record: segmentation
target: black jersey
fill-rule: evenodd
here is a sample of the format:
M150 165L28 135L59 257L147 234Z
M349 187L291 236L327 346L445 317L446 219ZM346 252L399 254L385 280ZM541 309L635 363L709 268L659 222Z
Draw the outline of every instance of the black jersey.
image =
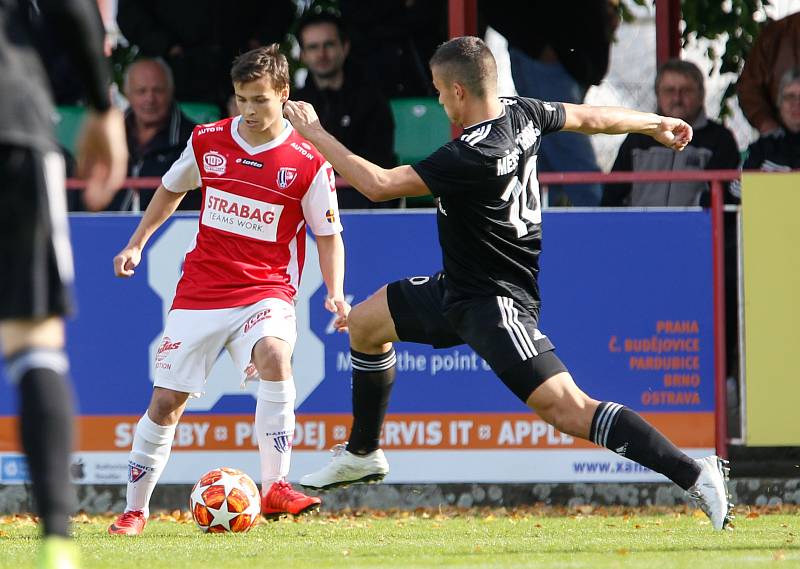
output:
M459 138L451 141L413 167L438 201L438 230L446 279L445 305L469 298L497 296L512 297L524 307L538 308L540 300L537 280L541 247L541 207L536 162L542 135L562 129L565 121L564 105L519 97L500 98L505 111L500 117L468 127Z
M108 87L110 80L110 70L103 56L103 30L96 4L89 0L0 0L0 142L12 145L45 149L56 149L54 134L54 112L50 95L50 88L38 48L38 38L45 33L54 33L60 45L72 55L72 60L86 87L89 102L95 109L104 110L110 106Z

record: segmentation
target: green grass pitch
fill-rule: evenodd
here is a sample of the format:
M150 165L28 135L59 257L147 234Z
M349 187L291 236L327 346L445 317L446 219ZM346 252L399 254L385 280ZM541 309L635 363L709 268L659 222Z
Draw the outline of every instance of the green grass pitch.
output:
M758 510L738 507L733 531L713 532L705 516L688 508L649 510L586 508L574 510L544 508L427 512L362 512L343 514L324 513L299 519L260 523L247 534L207 535L200 532L185 513L161 514L150 521L143 536L133 538L109 537L106 532L111 516L77 516L74 528L84 568L151 569L273 567L284 569L349 567L364 568L562 568L679 568L800 567L800 519L796 509ZM33 566L39 534L34 521L25 517L0 517L0 568L22 569Z

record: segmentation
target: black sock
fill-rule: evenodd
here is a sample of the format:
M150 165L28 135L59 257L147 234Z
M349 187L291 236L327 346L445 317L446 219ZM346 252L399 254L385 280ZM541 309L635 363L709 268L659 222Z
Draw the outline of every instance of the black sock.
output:
M699 466L658 431L635 412L619 404L610 402L602 402L598 407L592 421L590 436L590 440L667 477L686 491L696 482L700 472Z
M396 355L393 347L388 352L376 355L366 354L351 350L353 423L347 447L348 452L359 455L364 455L374 451L379 447L380 434L396 372Z
M67 359L63 351L35 349L27 350L8 359L9 376L18 385L21 441L27 458L34 499L42 522L44 535L68 536L70 515L74 512L75 499L73 486L70 480L70 459L73 448L73 397L66 377Z

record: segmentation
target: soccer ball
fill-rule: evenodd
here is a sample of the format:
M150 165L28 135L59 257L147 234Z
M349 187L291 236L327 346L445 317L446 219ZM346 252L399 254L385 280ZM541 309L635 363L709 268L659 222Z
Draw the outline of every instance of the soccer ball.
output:
M254 481L246 474L233 468L221 467L210 471L203 475L195 485L190 496L190 507L194 521L205 533L246 532L254 525L260 514L260 493Z

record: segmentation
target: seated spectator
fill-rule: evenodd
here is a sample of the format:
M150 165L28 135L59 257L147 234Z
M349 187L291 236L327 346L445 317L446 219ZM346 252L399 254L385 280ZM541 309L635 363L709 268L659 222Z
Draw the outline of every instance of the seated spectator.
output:
M355 153L385 168L393 167L396 163L393 149L394 139L394 123L390 106L377 87L367 81L356 66L346 64L350 47L349 41L340 18L331 13L307 13L298 24L297 37L301 50L301 59L308 69L308 77L304 87L292 93L291 98L308 102L314 105L323 127ZM338 190L339 208L344 209L397 207L398 200L375 204L353 188L345 187Z
M195 125L180 110L173 97L174 88L171 71L161 59L141 59L130 65L126 72L124 83L124 93L130 104L125 120L129 154L128 177L161 177L180 156ZM152 189L122 189L115 197L108 209L112 211L145 211L158 185ZM200 192L189 192L178 208L184 210L199 210L201 203Z
M737 84L737 93L740 106L748 121L763 135L780 128L779 109L775 106L781 81L787 71L800 66L800 11L771 23L766 26L755 41L746 61Z
M775 105L778 110L779 126L767 134L763 135L748 148L748 154L743 166L743 170L782 171L788 171L794 169L800 169L800 68L793 68L784 73L780 83ZM738 189L738 185L734 183L734 188Z
M736 169L739 162L738 146L732 133L725 127L707 117L704 108L704 78L699 68L691 62L673 59L663 63L656 74L655 89L659 114L680 118L692 125L694 132L693 141L681 152L676 152L659 145L644 134L628 134L621 147L611 171L697 170ZM637 182L632 184L624 183L606 183L601 206L688 206L705 205L709 186L707 182ZM733 203L738 201L730 192L726 192L725 203Z

